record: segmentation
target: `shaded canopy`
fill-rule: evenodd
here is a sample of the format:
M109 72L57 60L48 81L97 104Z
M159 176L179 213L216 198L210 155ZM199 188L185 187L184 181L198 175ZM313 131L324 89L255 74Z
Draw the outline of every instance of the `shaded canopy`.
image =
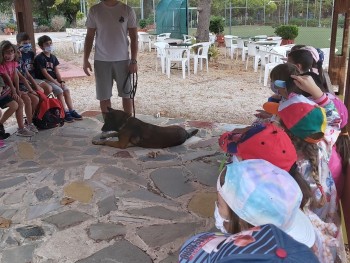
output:
M161 0L157 6L156 11L156 30L157 34L166 33L171 33L171 38L182 38L182 34L188 34L188 11L187 0Z

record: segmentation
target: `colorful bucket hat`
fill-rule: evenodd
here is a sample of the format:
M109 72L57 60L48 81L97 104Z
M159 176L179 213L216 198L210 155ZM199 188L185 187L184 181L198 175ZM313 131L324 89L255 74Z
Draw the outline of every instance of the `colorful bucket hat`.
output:
M314 246L315 238L315 233L312 225L309 219L299 208L303 197L302 191L296 182L290 174L265 160L257 159L229 163L226 170L225 183L221 186L219 177L217 183L217 188L218 192L232 210L243 220L254 226L266 224L273 224L280 228L296 240L310 247Z
M266 160L280 168L289 171L293 165L297 160L297 156L295 148L289 136L285 132L284 130L272 123L268 123L262 124L253 127L239 137L238 140L231 140L229 135L220 137L219 142L223 150L229 153L235 154L244 160L251 159L261 159Z
M303 244L296 241L287 234L277 227L271 224L258 226L236 234L232 235L217 233L212 233L208 232L199 234L192 237L183 244L179 254L179 263L232 263L230 262L239 263L274 262L293 263L315 263L320 262L310 248Z
M311 143L316 143L323 138L327 123L325 109L319 106L314 102L301 95L294 95L287 100L280 103L278 109L278 114L284 124L290 132L294 135ZM319 134L318 138L310 138L310 136Z

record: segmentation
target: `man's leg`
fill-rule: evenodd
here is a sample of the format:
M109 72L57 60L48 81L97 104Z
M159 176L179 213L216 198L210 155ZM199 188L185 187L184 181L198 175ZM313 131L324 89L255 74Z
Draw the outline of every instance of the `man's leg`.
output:
M100 107L103 117L103 119L105 119L105 115L108 111L108 109L106 108L111 107L111 100L109 99L107 100L100 100Z
M124 112L131 114L133 114L133 106L132 99L128 98L122 98L122 101Z

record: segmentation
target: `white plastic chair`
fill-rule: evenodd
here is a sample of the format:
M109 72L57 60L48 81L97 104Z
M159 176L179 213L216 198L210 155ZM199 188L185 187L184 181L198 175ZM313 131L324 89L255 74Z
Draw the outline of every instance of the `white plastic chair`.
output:
M84 37L83 37L79 35L72 35L71 37L73 53L77 53L77 54L82 51L83 51L84 47L84 43L85 41Z
M139 47L140 51L144 51L145 50L145 46L148 45L148 49L150 53L151 49L151 42L150 35L147 33L143 32L139 32L138 39Z
M188 75L190 75L189 58L188 49L181 48L177 47L168 47L170 48L165 48L166 54L166 70L168 78L170 78L170 74L171 64L174 62L181 63L182 69L183 79L187 78L186 77L186 65L188 69ZM184 53L186 53L186 56L184 56Z
M233 55L235 51L238 47L237 42L237 36L230 35L226 35L224 36L225 44L225 58L227 55L227 50L229 50L229 52L231 59L233 59Z
M280 59L284 57L284 56L273 51L265 51L259 50L259 54L261 59L261 66L260 70L259 83L261 83L262 76L262 72L264 69L264 80L263 84L266 88L268 82L270 71L276 66L283 63L284 62Z
M161 69L162 73L165 74L166 55L166 50L164 49L169 47L169 44L165 42L155 42L154 45L156 48L157 55L156 60L156 71L158 71L158 58L160 59Z
M208 73L208 54L209 48L211 44L210 42L200 42L202 43L197 43L189 47L192 49L193 47L197 47L198 48L196 53L192 54L190 57L194 59L194 74L197 74L198 70L198 64L200 61L200 70L204 69L203 68L203 59L207 60L206 61L206 68Z
M242 58L242 61L245 61L245 55L247 54L248 50L248 49L244 44L244 39L238 38L237 40L237 44L236 61L238 57L238 51L240 50Z
M156 38L157 42L161 41L165 41L163 40L170 38L171 33L164 33L157 35L157 40Z
M252 43L248 43L247 47L248 51L247 52L246 65L246 69L247 71L248 67L249 58L253 58L253 64L254 72L257 72L258 68L258 64L260 56L259 52L259 48L256 44Z
M183 39L184 39L183 43L186 43L191 44L193 40L195 43L196 39L194 36L188 35L183 34Z
M257 35L253 37L256 39L263 40L265 40L269 37L266 35Z
M209 33L209 42L212 44L214 44L216 40L216 35L215 34Z

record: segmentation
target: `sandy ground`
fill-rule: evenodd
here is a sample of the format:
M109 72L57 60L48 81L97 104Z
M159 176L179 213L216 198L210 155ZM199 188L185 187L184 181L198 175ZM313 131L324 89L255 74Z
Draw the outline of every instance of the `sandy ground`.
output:
M191 61L191 75L182 80L182 70L172 69L170 78L160 72L160 64L156 72L156 52L140 52L138 59L139 65L137 91L135 101L136 113L154 115L159 113L163 116L196 120L211 121L244 124L250 124L254 119L254 113L256 109L260 109L263 103L271 93L268 88L259 83L259 72L254 74L251 60L247 71L244 64L241 60L232 60L224 57L225 49L220 47L220 55L217 61L209 61L209 73L205 69L196 75L193 74L193 61ZM85 77L67 81L72 93L75 106L79 111L99 109L99 104L95 97L95 86L94 77ZM57 46L57 56L69 61L75 65L82 67L82 54L72 54L71 48L66 45ZM116 108L121 108L121 99L117 97L116 86L111 104Z

